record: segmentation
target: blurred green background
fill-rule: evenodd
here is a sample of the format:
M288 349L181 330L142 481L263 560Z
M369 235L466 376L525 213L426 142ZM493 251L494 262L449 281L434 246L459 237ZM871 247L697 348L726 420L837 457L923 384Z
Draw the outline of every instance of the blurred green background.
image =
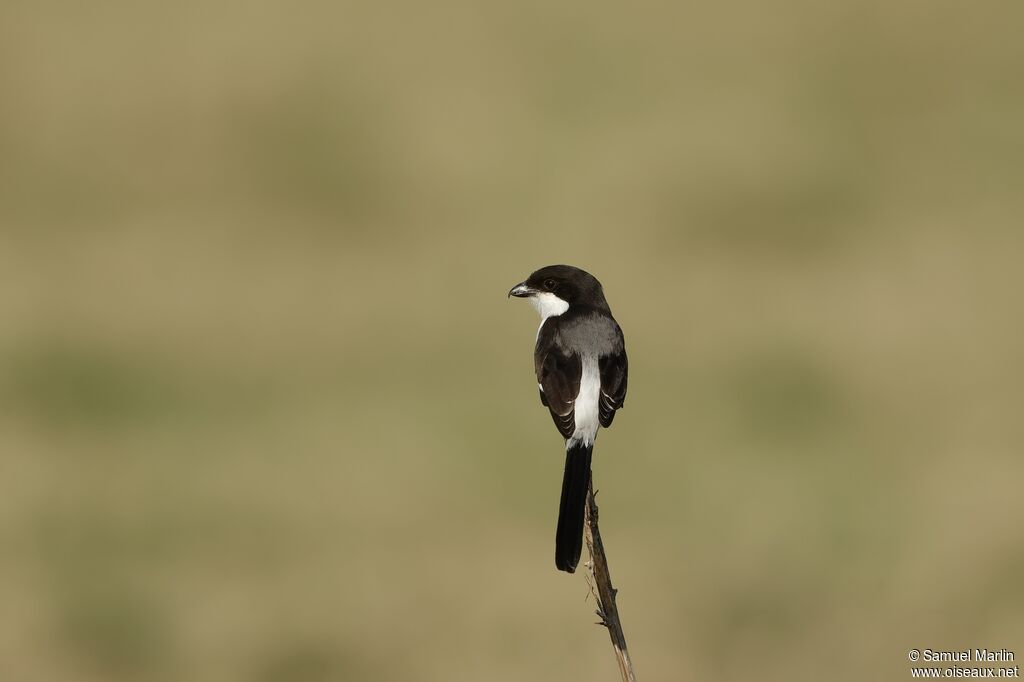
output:
M613 656L583 578L554 571L553 542L562 448L531 377L536 314L504 293L539 265L566 261L596 273L625 332L632 367L628 406L599 441L594 462L604 531L627 635L641 680L909 679L908 648L1024 647L1024 419L1024 323L1020 263L1024 241L1024 12L1020 3L880 2L846 3L480 3L72 2L6 0L0 21L0 679L21 682L268 682L618 679Z

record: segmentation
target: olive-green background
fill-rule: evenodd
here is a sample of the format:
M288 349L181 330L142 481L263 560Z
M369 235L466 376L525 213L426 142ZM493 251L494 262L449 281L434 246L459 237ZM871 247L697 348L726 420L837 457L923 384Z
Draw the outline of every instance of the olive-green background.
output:
M1020 263L1024 249L1024 13L1019 2L711 3L501 3L72 2L6 0L0 11L0 677L13 682L232 682L617 680L617 670L583 578L554 571L553 534L562 463L560 439L537 398L531 356L537 316L504 293L539 265L569 261L599 276L626 335L632 370L627 407L599 440L594 463L605 536L630 646L642 680L909 680L908 648L1007 647L1024 656L1024 343Z

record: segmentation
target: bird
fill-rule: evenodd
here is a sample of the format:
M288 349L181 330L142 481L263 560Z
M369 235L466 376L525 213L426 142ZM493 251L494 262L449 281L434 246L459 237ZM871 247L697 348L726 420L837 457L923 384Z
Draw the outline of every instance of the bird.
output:
M566 456L556 534L555 563L558 570L574 573L581 555L586 497L590 485L593 448L599 427L610 428L617 411L624 406L627 387L628 363L622 331L612 314L600 282L588 272L570 265L551 265L540 268L508 292L508 297L527 298L541 316L534 352L534 365L541 402L548 409L556 427L565 441Z

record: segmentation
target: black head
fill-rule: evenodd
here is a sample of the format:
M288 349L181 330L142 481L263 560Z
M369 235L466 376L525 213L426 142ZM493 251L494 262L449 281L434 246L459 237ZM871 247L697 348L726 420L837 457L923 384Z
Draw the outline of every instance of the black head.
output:
M535 271L527 279L511 289L508 296L525 297L535 297L547 294L553 295L571 306L576 305L587 306L607 311L608 307L600 282L590 274L583 270L570 265L550 265Z

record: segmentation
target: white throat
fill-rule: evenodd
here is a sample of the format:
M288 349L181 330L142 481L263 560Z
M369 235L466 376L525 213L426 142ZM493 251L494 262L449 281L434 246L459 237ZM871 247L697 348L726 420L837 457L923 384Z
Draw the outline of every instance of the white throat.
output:
M566 312L569 307L569 303L550 292L543 292L532 295L529 299L532 304L540 315L542 324L548 318L554 316L558 316Z

